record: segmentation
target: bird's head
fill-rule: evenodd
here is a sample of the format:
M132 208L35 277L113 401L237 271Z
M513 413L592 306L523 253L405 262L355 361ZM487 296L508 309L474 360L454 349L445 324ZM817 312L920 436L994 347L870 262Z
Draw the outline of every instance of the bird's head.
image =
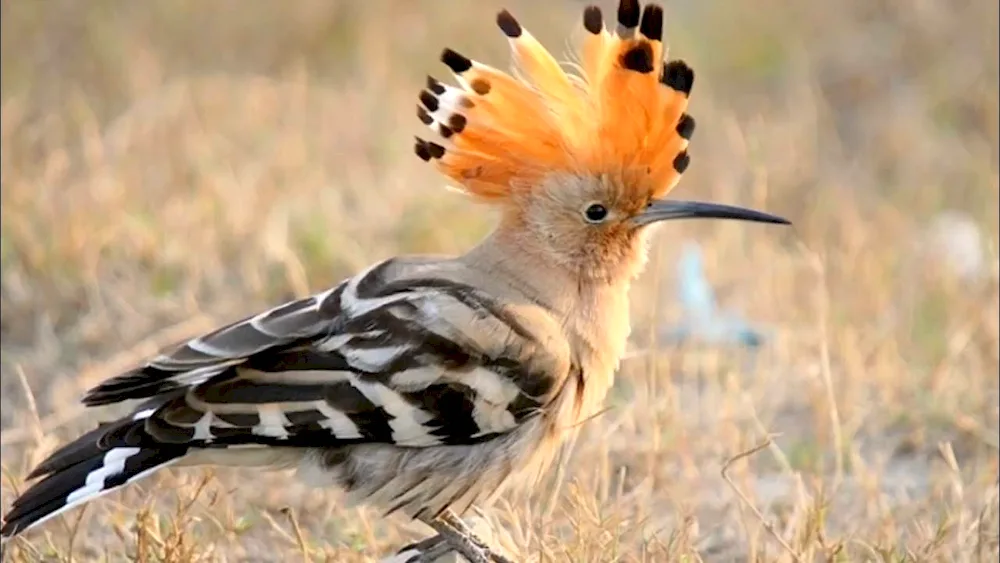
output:
M787 224L782 218L752 210L716 204L665 199L689 165L688 145L696 123L686 111L695 73L682 60L664 61L663 9L654 3L641 8L637 0L621 0L614 31L607 30L599 7L585 8L577 56L569 73L507 10L498 13L497 24L509 40L515 64L513 76L446 49L441 58L456 76L459 86L454 88L431 77L421 93L417 116L443 139L440 143L417 139L415 152L455 182L462 191L503 209L502 229L514 237L526 252L539 252L543 259L562 265L584 278L611 279L637 274L645 258L644 234L652 224L670 219L713 218Z

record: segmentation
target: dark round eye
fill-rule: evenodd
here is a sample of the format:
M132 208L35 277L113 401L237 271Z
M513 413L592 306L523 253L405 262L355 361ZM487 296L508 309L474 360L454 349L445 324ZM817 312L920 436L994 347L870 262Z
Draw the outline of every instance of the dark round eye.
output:
M597 203L592 203L584 211L585 218L590 222L595 223L603 221L608 216L608 210L603 204Z

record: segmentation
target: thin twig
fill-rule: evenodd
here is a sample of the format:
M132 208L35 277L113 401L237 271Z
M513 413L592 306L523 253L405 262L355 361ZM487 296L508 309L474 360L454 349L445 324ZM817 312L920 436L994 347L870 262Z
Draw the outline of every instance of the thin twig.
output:
M298 543L294 537L290 534L270 515L268 511L260 511L260 516L269 523L274 531L276 532L292 545L296 545ZM283 514L286 509L282 509L281 511Z
M832 436L834 444L835 471L833 489L837 490L843 481L845 463L844 458L845 447L839 410L833 385L829 336L829 293L826 270L824 262L820 255L801 243L802 250L806 254L817 277L818 284L817 293L817 327L819 331L820 359L820 371L828 405Z
M72 562L73 560L74 544L79 534L80 528L88 507L85 503L81 508L76 518L70 527L69 536L67 543L67 551L69 554L69 561Z
M29 384L23 368L20 364L16 364L15 368L27 402L29 412L31 413L31 424L29 428L32 437L36 444L41 442L44 434L41 425L41 419L38 411L36 399L34 393Z
M724 464L721 470L721 476L733 490L744 504L754 515L769 533L789 554L797 563L802 563L802 559L780 534L778 534L774 527L753 504L746 494L742 492L729 475L729 470L734 463L743 459L750 457L771 446L772 442L772 438L768 436L765 441L728 459Z
M302 554L304 562L308 563L309 559L309 550L301 528L293 512L290 508L286 508L281 511L289 518L293 530L295 539Z

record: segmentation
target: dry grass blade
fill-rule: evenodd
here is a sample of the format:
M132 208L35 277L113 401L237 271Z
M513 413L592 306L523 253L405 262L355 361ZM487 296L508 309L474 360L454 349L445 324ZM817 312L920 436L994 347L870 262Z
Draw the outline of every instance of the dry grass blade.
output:
M283 508L282 513L288 518L293 530L296 542L302 556L304 562L307 563L310 559L309 554L310 552L303 533L293 510L289 508Z
M536 487L504 493L487 513L500 519L527 561L606 563L791 560L828 561L996 561L1000 456L1000 257L999 3L829 1L664 2L670 57L687 59L699 76L690 109L697 122L689 168L675 196L751 206L793 219L792 232L716 222L676 222L659 229L646 274L632 283L633 337L607 402L613 412L566 431L580 435ZM330 285L388 255L464 252L495 224L498 217L441 189L442 179L412 154L409 135L420 127L411 107L428 74L446 78L437 58L446 45L494 67L507 65L507 45L482 3L429 0L346 2L205 2L93 0L86 2L5 2L3 8L0 245L0 403L3 511L24 484L24 475L58 444L114 414L78 406L80 392L189 336ZM289 553L347 563L369 562L427 532L404 520L350 507L338 491L310 489L289 474L220 470L196 502L189 502L199 474L180 468L90 504L5 545L5 562L136 561L183 563L286 560ZM676 276L682 248L697 240L716 307L773 330L766 341L737 348L693 339L659 347L656 337L688 313ZM504 7L550 47L581 23L578 0L505 0ZM771 430L780 432L766 456L753 449L729 460L720 480L714 464ZM614 1L599 2L613 24Z
M722 477L739 498L743 505L749 509L764 528L795 561L800 563L804 560L788 543L776 529L774 525L760 512L749 498L733 481L729 474L729 470L734 463L751 457L772 445L772 438L768 437L765 441L728 459L724 464L720 472Z

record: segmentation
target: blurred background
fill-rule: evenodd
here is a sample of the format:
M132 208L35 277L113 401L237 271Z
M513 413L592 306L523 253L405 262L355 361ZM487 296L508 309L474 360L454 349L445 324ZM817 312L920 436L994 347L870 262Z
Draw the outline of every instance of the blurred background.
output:
M528 561L996 561L1000 346L998 283L998 103L998 3L993 0L842 0L838 2L670 0L665 3L670 57L686 59L698 72L690 110L698 121L690 166L676 197L749 205L791 218L794 230L723 223L674 223L660 230L647 273L634 288L634 344L604 413L591 422L544 487L508 493L490 512L490 520ZM139 362L169 344L286 299L323 289L377 260L402 252L462 252L490 230L496 217L444 188L444 180L412 155L416 97L427 73L449 78L437 57L445 45L494 66L507 67L506 41L494 26L494 13L504 6L559 56L586 3L550 0L288 0L4 1L1 5L2 116L0 120L2 296L0 379L4 510L29 469L61 442L114 413L84 412L77 402L84 389ZM13 561L368 561L428 531L365 509L344 509L338 492L317 494L275 473L172 471L49 523L9 549ZM744 336L720 338L713 321L717 313Z

